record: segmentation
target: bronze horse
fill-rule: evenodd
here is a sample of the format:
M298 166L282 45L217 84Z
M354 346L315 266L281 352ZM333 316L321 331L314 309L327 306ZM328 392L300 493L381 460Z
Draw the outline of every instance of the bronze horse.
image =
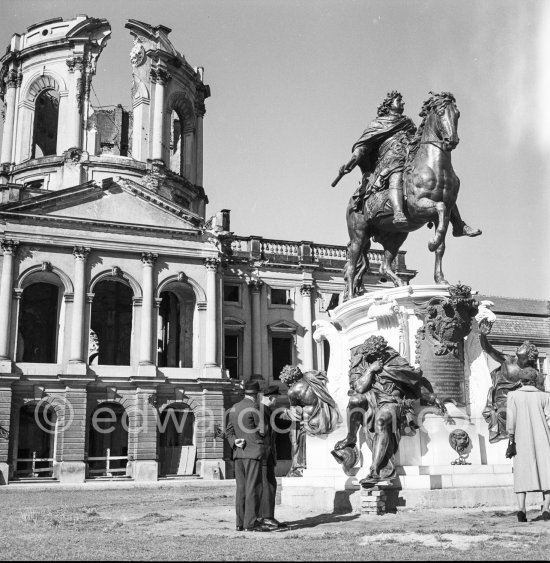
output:
M368 254L372 239L384 247L384 256L379 272L386 276L397 286L405 284L394 272L392 264L409 233L431 222L435 227L435 233L428 245L429 250L435 253L434 281L438 284L448 284L442 272L442 258L445 251L445 239L450 220L457 223L462 222L456 206L460 182L453 169L451 161L451 152L458 144L457 125L460 114L452 94L445 92L431 95L424 103L420 115L423 119L409 147L403 181L405 205L406 224L394 225L392 209L386 198L365 202L364 213L353 211L354 203L351 198L346 213L349 236L348 257L344 273L346 283L344 300L362 293L362 279L369 266Z

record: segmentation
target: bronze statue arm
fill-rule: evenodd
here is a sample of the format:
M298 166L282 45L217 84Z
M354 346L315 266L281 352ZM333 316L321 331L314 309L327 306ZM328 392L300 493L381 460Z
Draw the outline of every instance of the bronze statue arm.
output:
M330 186L335 187L338 183L343 177L345 175L352 171L357 165L358 158L354 153L351 159L345 164L340 167L338 175Z
M353 384L354 390L358 393L364 393L372 387L375 371L369 368L366 373L359 377Z
M493 347L489 342L487 338L487 335L484 331L484 327L480 326L481 333L480 334L480 343L483 350L485 352L494 360L501 364L506 361L506 355L500 352Z
M361 375L354 381L352 381L352 386L355 391L359 393L363 393L367 391L372 387L374 380L375 374L381 372L383 368L382 361L377 360L369 365L365 373Z

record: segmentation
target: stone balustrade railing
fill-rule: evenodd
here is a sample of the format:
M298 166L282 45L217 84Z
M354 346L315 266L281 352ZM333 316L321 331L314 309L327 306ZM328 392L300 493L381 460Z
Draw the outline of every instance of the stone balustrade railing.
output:
M265 239L261 237L243 237L235 236L231 242L231 249L235 256L240 257L246 256L257 259L268 259L275 260L279 257L286 262L291 261L302 263L312 263L332 261L343 263L346 259L347 251L346 246L328 245L322 245L307 241L290 241L271 239ZM369 263L380 264L384 255L382 250L372 249L368 251ZM400 252L396 262L401 268L405 267L404 252Z

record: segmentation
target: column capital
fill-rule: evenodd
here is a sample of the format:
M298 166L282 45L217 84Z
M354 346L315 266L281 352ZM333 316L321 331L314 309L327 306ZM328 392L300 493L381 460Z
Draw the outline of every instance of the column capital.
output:
M144 266L153 266L153 265L158 257L158 254L154 253L146 252L142 252L141 255L141 260Z
M4 254L5 255L13 255L16 253L18 245L19 245L19 241L11 239L3 239L0 244L1 247Z
M218 258L209 258L205 259L205 266L207 270L213 271L217 271L220 261Z
M159 84L165 86L172 77L172 76L166 69L162 68L152 68L150 72L151 81Z
M258 293L261 291L261 287L265 284L262 280L258 279L252 279L247 282L250 289L253 293Z
M313 286L308 284L305 284L300 287L300 292L302 296L307 297L311 297L313 290L314 292L314 288Z
M7 73L7 74L5 79L7 87L8 88L16 88L19 84L19 74L17 70L13 69Z
M203 118L206 112L205 102L201 100L197 100L194 105L195 109L195 111L198 117Z
M81 56L71 56L66 59L66 63L68 67L70 73L73 73L75 69L78 70L82 71L84 67L84 62L85 64L84 58Z
M73 255L76 260L81 260L85 262L87 258L91 251L91 248L87 247L79 246L75 246L73 249Z

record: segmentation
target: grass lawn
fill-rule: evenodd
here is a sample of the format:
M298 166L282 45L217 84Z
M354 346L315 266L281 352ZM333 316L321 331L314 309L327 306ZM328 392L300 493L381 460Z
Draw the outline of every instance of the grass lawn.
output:
M0 559L61 560L109 559L154 560L346 560L430 559L487 560L548 559L550 554L550 523L538 520L539 513L530 513L528 524L517 524L514 512L483 509L426 510L406 511L384 516L332 515L278 506L276 516L290 523L290 531L271 533L239 533L234 531L233 490L229 488L174 487L98 489L69 489L53 486L48 489L5 487L0 490L2 521L0 537Z

